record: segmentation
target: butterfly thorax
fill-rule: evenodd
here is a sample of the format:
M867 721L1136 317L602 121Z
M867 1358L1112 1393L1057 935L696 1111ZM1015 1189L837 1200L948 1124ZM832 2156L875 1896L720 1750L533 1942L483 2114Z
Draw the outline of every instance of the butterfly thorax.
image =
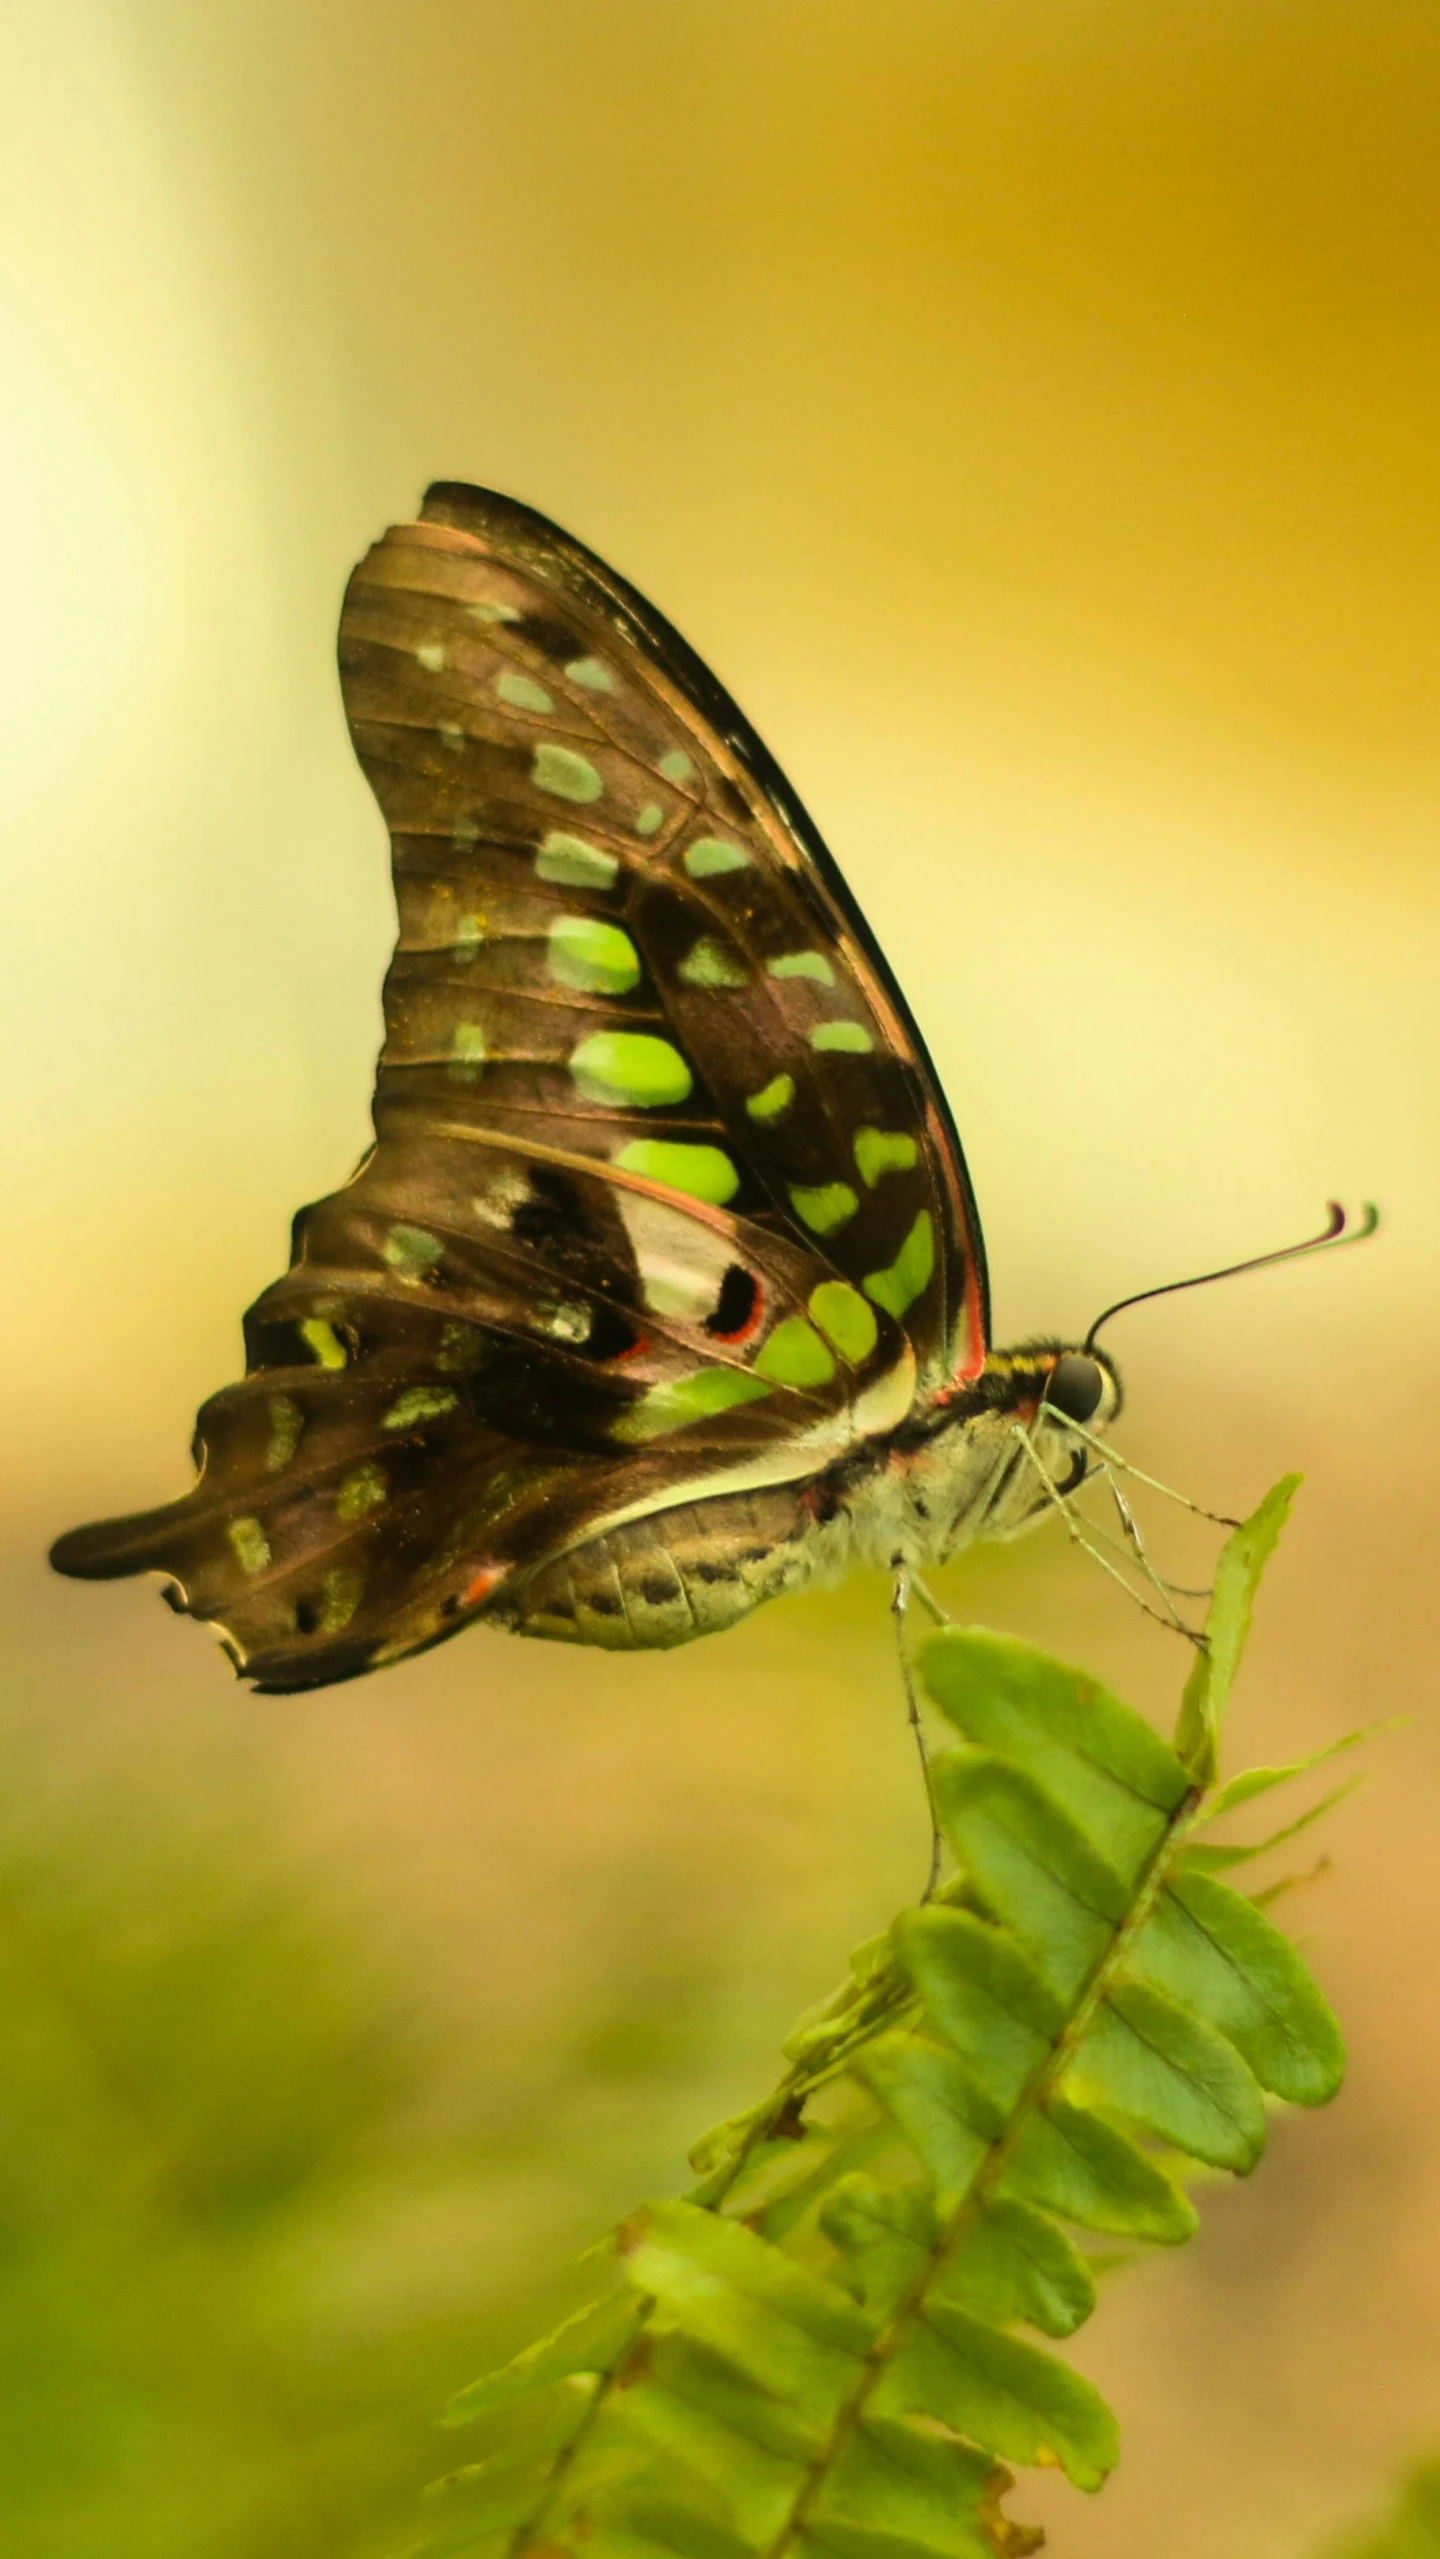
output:
M1094 1461L1090 1441L1045 1397L1060 1360L1081 1361L1085 1355L1049 1343L993 1356L977 1381L916 1425L878 1440L818 1477L693 1500L586 1540L503 1592L487 1615L517 1632L626 1649L664 1647L733 1625L767 1598L842 1579L854 1568L919 1570L945 1561L978 1539L1010 1538L1033 1526L1082 1481ZM1089 1416L1101 1424L1113 1416L1120 1394L1113 1372L1092 1361L1099 1390Z

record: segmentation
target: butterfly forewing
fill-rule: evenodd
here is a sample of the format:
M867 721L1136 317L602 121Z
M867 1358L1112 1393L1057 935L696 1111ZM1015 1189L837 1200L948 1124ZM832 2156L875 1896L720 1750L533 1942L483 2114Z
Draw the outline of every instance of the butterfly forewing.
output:
M373 1149L349 1185L297 1219L295 1263L246 1319L249 1374L201 1414L202 1479L182 1503L63 1541L57 1561L93 1573L160 1564L180 1577L179 1605L222 1620L247 1668L273 1686L331 1679L444 1634L511 1576L609 1524L711 1489L810 1475L979 1369L984 1349L984 1272L963 1163L918 1036L840 877L753 732L680 639L608 570L538 516L486 493L445 487L376 546L351 579L341 626L341 677L353 738L391 830L400 935L386 987Z

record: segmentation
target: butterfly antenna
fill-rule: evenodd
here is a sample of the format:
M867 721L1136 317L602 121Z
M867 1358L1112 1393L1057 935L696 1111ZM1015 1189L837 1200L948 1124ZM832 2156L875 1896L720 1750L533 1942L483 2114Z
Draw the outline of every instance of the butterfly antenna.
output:
M1107 1307L1092 1323L1082 1348L1090 1353L1101 1330L1119 1313L1144 1302L1233 1277L1339 1245L1360 1243L1374 1234L1381 1219L1377 1205L1366 1202L1359 1225L1350 1226L1344 1206L1337 1202L1330 1202L1326 1227L1318 1234L1291 1245L1243 1260L1235 1264L1138 1292Z

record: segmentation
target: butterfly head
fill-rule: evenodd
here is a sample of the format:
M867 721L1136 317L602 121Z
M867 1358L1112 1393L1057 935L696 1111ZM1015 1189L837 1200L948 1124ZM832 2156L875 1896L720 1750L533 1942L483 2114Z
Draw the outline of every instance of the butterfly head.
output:
M1119 1374L1106 1354L1064 1341L1042 1340L991 1353L977 1378L936 1403L898 1452L916 1520L915 1559L938 1563L975 1539L1010 1538L1046 1517L1104 1462L1100 1437L1121 1409Z
M995 1445L996 1468L977 1532L987 1537L1010 1537L1048 1515L1057 1499L1072 1496L1104 1460L1098 1442L1122 1409L1123 1393L1117 1369L1104 1351L1043 1339L991 1354L975 1386L972 1408L984 1437Z
M1123 1394L1117 1368L1104 1350L1049 1339L1026 1342L1009 1351L991 1353L974 1389L984 1409L1007 1415L1029 1428L1074 1424L1095 1435L1102 1433L1122 1410Z

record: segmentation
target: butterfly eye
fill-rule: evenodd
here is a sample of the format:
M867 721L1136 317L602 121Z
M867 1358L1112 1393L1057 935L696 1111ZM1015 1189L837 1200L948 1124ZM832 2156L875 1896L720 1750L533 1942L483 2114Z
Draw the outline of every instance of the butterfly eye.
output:
M1045 1388L1044 1403L1072 1421L1084 1425L1090 1421L1101 1402L1105 1385L1104 1373L1096 1361L1080 1353L1066 1353L1057 1360Z

